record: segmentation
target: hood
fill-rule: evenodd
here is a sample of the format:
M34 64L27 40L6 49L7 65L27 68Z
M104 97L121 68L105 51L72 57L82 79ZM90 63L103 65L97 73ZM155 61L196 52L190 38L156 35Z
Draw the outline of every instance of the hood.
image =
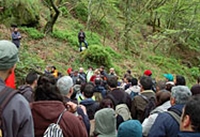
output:
M27 85L22 85L17 88L20 90L31 89L32 90L31 86Z
M157 107L153 110L152 110L151 114L158 113L160 113L168 110L171 106L170 101L168 101L166 102L161 105Z
M177 104L179 105L175 105L169 108L168 111L171 110L178 110L179 114L182 114L182 110L184 106L183 104Z
M93 99L89 98L87 99L85 99L80 102L80 104L84 105L85 106L94 104L95 102Z
M30 104L31 110L33 115L35 119L42 119L44 121L52 121L56 122L56 121L58 117L65 108L64 104L62 102L58 101L36 101L38 102L34 102Z
M95 119L95 131L94 131L98 136L99 137L115 137L116 135L116 122L115 111L111 108L106 108L102 109L96 112L94 119Z

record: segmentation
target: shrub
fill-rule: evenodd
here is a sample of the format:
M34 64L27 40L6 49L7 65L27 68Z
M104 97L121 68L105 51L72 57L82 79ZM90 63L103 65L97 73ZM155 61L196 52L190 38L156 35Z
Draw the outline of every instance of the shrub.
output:
M64 15L65 17L69 15L69 12L65 6L63 6L58 9L61 11L63 17Z
M82 20L82 21L86 22L87 20L88 14L87 7L83 4L85 3L80 2L76 7L74 10L75 10L75 17Z
M111 62L111 58L109 54L104 48L104 47L97 45L91 45L89 48L81 53L81 58L83 61L90 62L90 64L96 64L96 66L100 66L103 65L109 68L110 67L112 66Z
M32 28L25 27L21 28L21 30L27 33L31 38L36 39L40 39L44 37L44 34L37 30L38 29Z

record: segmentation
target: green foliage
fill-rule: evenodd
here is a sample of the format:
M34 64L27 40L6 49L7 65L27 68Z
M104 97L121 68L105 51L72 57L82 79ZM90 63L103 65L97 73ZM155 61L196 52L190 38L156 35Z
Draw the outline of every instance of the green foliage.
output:
M65 6L60 7L59 9L61 12L62 16L66 17L67 16L69 15L69 12Z
M120 54L115 52L110 46L106 46L105 49L105 51L109 53L110 56L114 59L120 59L122 56Z
M111 62L111 58L109 54L104 48L104 47L97 45L91 45L87 50L83 51L81 55L81 59L85 62L89 62L88 61L97 65L98 66L104 65L105 66L108 68L112 66Z
M17 64L16 70L15 70L17 79L17 81L18 79L17 84L24 84L21 82L24 82L24 79L30 70L36 70L42 68L44 68L45 64L44 60L43 60L36 55L35 52L36 51L31 51L33 52L27 50L28 48L27 44L26 46L25 44L24 47L20 49L19 58L20 60Z
M27 33L31 38L36 39L42 39L45 35L39 31L35 28L22 27L21 30Z
M76 18L81 20L85 22L87 21L87 19L88 13L87 8L84 3L80 2L75 8L74 10L75 12L75 16Z
M3 13L1 14L0 15L0 19L4 21L3 22L9 26L9 25L14 23L15 24L19 25L36 26L38 24L39 18L39 6L37 5L40 5L38 0L4 0L4 7L5 9Z
M69 45L77 46L78 44L77 34L78 35L76 32L73 32L65 30L61 31L62 30L55 30L52 34L52 36L61 40L66 40L71 44Z

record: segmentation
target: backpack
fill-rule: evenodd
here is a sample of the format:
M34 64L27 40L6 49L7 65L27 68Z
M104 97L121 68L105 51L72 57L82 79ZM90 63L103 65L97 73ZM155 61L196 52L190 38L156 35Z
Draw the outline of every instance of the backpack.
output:
M175 119L173 120L176 120L177 123L180 124L181 114L182 113L175 109L170 109L167 111L165 112L171 115L169 116L171 116Z
M64 109L64 111L60 114L56 123L51 123L46 130L43 135L43 137L64 137L63 132L62 134L62 129L60 128L59 123L61 119L63 114L65 113L66 109Z
M147 118L152 110L156 108L156 101L154 97L152 97L149 99L145 96L144 95L140 95L147 103L147 104L144 110L144 116L143 114L144 118Z
M108 96L113 102L116 106L115 108L115 112L119 115L122 116L123 120L126 121L132 119L130 111L128 107L125 103L121 103L120 105L120 102L116 100L112 94L108 94ZM122 100L122 102L126 102L127 96L127 94L124 94L124 96Z
M0 93L0 137L3 137L3 129L2 131L3 127L3 122L2 117L3 111L6 106L14 95L18 93L18 91L8 87L5 87Z

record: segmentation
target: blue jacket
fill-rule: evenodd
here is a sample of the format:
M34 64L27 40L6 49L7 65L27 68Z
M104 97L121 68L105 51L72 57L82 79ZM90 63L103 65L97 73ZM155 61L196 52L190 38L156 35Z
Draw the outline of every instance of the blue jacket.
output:
M198 132L191 132L183 131L185 132L180 132L178 135L178 137L200 137L200 133Z
M179 124L169 113L165 112L164 113L160 113L156 119L148 135L148 137L177 137L179 130ZM175 105L171 107L167 110L171 110L172 109L177 111L181 114L182 113L182 109L184 105Z
M80 104L85 106L87 111L88 116L90 120L94 119L94 115L99 108L99 103L95 101L91 98L89 98L82 100L80 103Z

